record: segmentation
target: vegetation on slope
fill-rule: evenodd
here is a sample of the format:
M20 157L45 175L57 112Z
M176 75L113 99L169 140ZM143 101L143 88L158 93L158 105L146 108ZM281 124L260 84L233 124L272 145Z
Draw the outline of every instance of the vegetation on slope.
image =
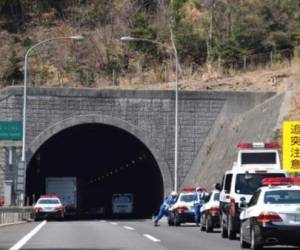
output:
M171 48L170 31L174 33L175 42L179 55L183 76L202 75L207 72L212 73L217 71L228 75L234 70L244 70L248 67L286 61L291 62L295 52L299 51L300 31L300 1L290 0L143 0L0 0L0 51L1 55L0 68L0 82L2 86L22 83L23 59L26 50L35 43L46 38L81 34L87 37L83 43L77 43L67 40L63 42L53 42L36 49L30 56L30 84L40 86L51 85L97 87L116 85L125 85L130 86L169 82L173 80L173 63L167 50L163 47L143 42L136 42L130 45L121 44L120 36L128 35L157 41Z

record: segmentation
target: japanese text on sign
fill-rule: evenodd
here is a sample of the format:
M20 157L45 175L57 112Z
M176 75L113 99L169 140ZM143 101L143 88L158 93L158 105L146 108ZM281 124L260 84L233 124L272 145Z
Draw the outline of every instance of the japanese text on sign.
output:
M283 168L288 172L300 172L300 121L287 121L283 123Z

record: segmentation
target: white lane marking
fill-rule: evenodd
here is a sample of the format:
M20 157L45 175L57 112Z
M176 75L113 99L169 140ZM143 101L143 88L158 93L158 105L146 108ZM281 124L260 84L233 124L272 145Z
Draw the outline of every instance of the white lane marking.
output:
M145 237L155 242L160 242L160 240L148 234L144 234Z
M118 225L118 223L114 222L110 222L111 225Z
M105 220L100 220L100 222L104 223L108 221Z
M134 228L127 226L122 226L126 229L131 230L136 230Z
M45 220L38 225L30 232L26 235L13 246L10 248L8 249L11 250L18 250L28 242L34 235L38 233L38 231L48 222Z

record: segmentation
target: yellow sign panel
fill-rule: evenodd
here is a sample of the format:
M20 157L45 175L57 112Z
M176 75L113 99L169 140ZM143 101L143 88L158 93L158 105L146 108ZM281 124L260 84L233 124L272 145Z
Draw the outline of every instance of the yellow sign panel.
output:
M300 173L300 121L285 121L283 124L283 169L288 172Z

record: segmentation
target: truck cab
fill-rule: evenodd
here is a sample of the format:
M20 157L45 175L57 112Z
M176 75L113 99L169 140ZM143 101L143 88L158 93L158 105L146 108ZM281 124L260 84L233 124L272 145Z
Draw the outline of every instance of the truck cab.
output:
M256 142L252 143L239 143L238 148L237 161L233 163L232 170L226 171L222 181L220 197L221 223L221 235L223 238L227 237L230 239L234 239L239 232L240 228L240 221L239 216L242 209L241 204L248 203L256 190L262 185L261 183L262 179L270 177L285 177L286 173L281 168L279 153L279 145L275 143L269 143Z

